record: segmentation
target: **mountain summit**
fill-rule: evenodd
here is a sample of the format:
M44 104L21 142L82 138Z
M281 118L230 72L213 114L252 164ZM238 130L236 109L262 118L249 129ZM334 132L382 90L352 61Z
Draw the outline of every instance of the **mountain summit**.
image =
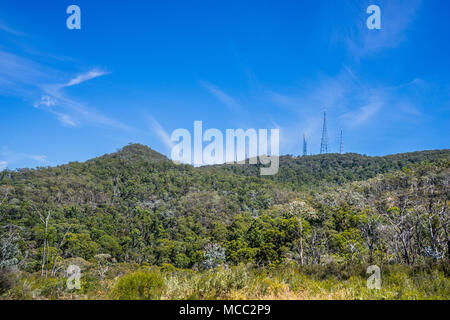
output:
M170 160L166 156L152 149L147 146L140 144L133 144L131 143L126 146L120 149L116 152L111 154L107 154L99 158L105 158L120 159L132 162L140 161L155 162L159 161Z

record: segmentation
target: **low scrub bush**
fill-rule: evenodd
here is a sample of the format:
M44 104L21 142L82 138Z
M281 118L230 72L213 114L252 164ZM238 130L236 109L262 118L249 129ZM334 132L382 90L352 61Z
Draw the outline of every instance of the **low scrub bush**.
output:
M112 298L123 300L156 300L160 299L165 283L163 275L160 272L148 270L150 271L140 271L121 277L117 282L112 291Z

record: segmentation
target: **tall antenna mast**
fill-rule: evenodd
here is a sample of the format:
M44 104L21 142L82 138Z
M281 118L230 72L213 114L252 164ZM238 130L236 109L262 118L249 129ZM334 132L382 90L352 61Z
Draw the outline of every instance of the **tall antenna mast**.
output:
M324 116L323 127L321 143L320 153L323 154L329 153L328 152L328 136L327 132L326 113L326 108L324 111Z
M305 134L303 134L303 156L307 156L307 143Z
M340 136L340 154L343 154L344 152L343 136L343 131L341 127Z

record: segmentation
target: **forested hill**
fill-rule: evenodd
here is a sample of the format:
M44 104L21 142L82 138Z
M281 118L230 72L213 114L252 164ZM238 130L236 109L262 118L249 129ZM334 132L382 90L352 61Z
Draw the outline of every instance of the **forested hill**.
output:
M178 201L189 193L208 191L218 192L222 195L231 193L231 190L242 190L241 194L251 191L255 194L263 194L266 189L274 190L279 188L275 183L254 177L227 173L219 170L215 172L206 172L201 168L194 168L193 166L176 164L161 154L143 145L133 144L125 147L114 153L105 155L82 163L74 162L56 167L32 169L22 169L14 171L3 170L0 174L0 185L9 190L6 199L22 201L45 201L49 205L89 205L90 207L100 205L111 205L118 206L123 205L128 207L137 205L150 206L163 201L168 205L170 201Z
M372 245L366 253L364 215L381 208L375 219L381 219L380 230L388 230L390 216L384 216L389 212L396 213L396 204L389 204L397 197L399 202L404 201L406 192L412 192L411 199L419 199L414 203L406 202L406 211L400 213L404 223L403 214L409 214L415 210L422 212L420 199L428 195L432 202L427 208L434 210L410 225L427 226L428 217L433 227L433 238L428 237L427 229L408 236L417 237L420 248L401 259L397 248L401 247L397 241L404 234L383 233L377 248L381 257L409 263L430 254L440 258L447 251L448 217L447 207L449 168L449 150L420 152L382 157L368 157L352 154L341 155L331 154L298 158L282 157L279 174L272 178L262 178L254 172L258 167L240 166L214 166L195 168L189 165L177 165L162 155L142 145L129 145L115 153L99 157L82 163L74 162L56 167L0 172L0 241L10 246L0 258L0 266L21 262L22 268L30 272L35 272L42 268L42 260L48 260L44 268L54 270L69 259L78 258L93 262L99 254L106 254L115 261L157 264L169 263L180 268L201 267L212 253L229 264L248 262L265 265L298 258L299 244L305 248L301 254L305 263L319 263L335 254L340 259L372 259L377 254ZM372 196L381 188L371 188L378 180L370 181L367 188L357 184L346 189L332 188L310 196L294 189L293 185L322 185L362 179L397 170L411 163L411 169L398 170L395 181L387 173L382 178L385 193L382 204L374 202ZM346 194L347 203L336 202ZM364 209L354 204L367 203ZM400 194L390 194L398 189ZM440 157L445 160L432 162Z
M156 184L168 182L150 179L148 175L160 171L166 171L165 180L175 173L192 176L216 175L225 176L232 173L234 178L254 177L260 179L260 165L224 165L208 166L197 168L187 165L175 165L165 156L144 145L138 144L129 144L116 152L98 157L82 163L74 162L56 167L32 169L21 169L14 171L6 170L0 173L0 184L11 182L15 184L32 180L41 185L45 181L57 184L72 183L70 189L83 188L108 192L115 188L123 187L123 183L131 184L151 182L156 190ZM280 168L277 175L263 177L297 189L317 189L324 185L342 184L353 181L366 180L380 174L392 172L399 170L406 166L424 161L434 161L438 159L450 159L450 149L397 154L379 157L374 157L351 153L343 154L328 154L298 157L294 157L289 155L280 157ZM190 187L185 184L183 188Z
M217 184L213 178L220 176L218 180L241 181L251 178L252 181L258 180L270 180L298 190L312 189L316 190L325 185L343 184L353 181L367 180L377 175L396 171L412 164L440 159L450 159L450 150L433 150L374 157L351 153L343 154L327 154L299 157L281 156L278 175L260 177L260 165L220 165L195 168L189 165L176 165L165 156L144 145L136 144L129 144L116 152L98 157L82 163L74 162L60 166L34 169L5 170L0 173L0 185L12 184L17 186L25 184L37 186L42 185L64 186L60 192L70 190L76 193L81 191L95 193L94 197L109 198L120 195L121 200L128 199L132 200L142 199L157 192L164 199L186 193L189 188L206 189ZM103 203L100 198L96 203Z
M280 168L277 175L263 177L279 182L288 183L295 187L316 187L325 184L342 184L353 181L365 180L374 177L378 174L393 172L401 169L409 165L419 163L423 161L434 161L438 159L450 159L450 149L423 151L382 156L367 156L353 153L341 154L326 154L300 157L286 156L280 156ZM250 165L224 165L214 166L214 168L219 168L224 171L253 176L259 176L259 165Z
M169 160L167 157L161 154L146 146L139 144L129 144L116 152L111 154L107 154L101 157L95 159L93 160L112 159L120 159L126 161L138 161L155 162L163 160Z

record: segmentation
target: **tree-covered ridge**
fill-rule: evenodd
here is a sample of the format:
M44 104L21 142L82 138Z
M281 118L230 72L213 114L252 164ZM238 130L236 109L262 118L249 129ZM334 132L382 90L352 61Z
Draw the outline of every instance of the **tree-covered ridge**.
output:
M310 188L311 186L315 186L329 184L342 184L353 181L366 180L374 177L378 174L393 172L401 169L406 166L427 160L432 161L439 159L450 159L450 150L446 149L444 150L435 150L415 152L374 157L351 153L341 154L326 154L300 157L286 156L280 156L280 168L277 175L271 176L266 176L265 178L284 183L288 183L294 187ZM240 174L255 176L259 175L259 166L253 165L218 165L222 170L234 172Z
M34 170L4 171L0 173L0 239L6 247L0 261L6 265L19 265L22 270L56 275L69 260L78 259L92 263L105 258L112 263L134 263L152 265L172 265L178 268L211 268L223 264L249 263L261 266L274 266L290 262L302 265L311 265L329 263L365 262L413 264L431 259L437 260L448 259L449 233L448 212L449 168L448 151L435 151L375 158L353 155L327 155L298 158L284 157L281 162L280 177L273 180L220 166L195 168L188 165L178 165L144 146L131 145L112 155L107 155L82 163L73 163L53 168L41 168ZM295 178L309 176L308 185L323 185L318 192L305 193L294 190ZM330 182L352 181L366 175L374 177L366 181L358 181L340 186L330 186ZM404 163L410 166L396 171ZM351 175L352 165L356 173Z
M122 159L128 161L147 161L152 162L164 160L168 160L168 158L162 154L146 146L139 144L129 144L116 152L111 154L107 154L98 158L91 160L92 161L99 160L107 158L113 158Z
M292 192L271 182L254 177L239 176L222 172L207 174L200 168L184 165L177 165L160 157L155 157L138 145L138 154L120 151L116 154L104 156L82 163L73 163L53 168L41 168L36 170L2 171L0 179L1 204L0 209L0 225L9 227L3 230L14 228L20 230L21 252L28 252L26 265L29 271L38 268L45 249L53 258L64 259L72 257L80 257L87 260L101 253L109 254L117 261L131 261L153 263L169 262L181 267L190 267L202 261L204 246L215 233L220 233L223 226L228 225L236 214L246 211L255 215L274 204L286 201L294 197ZM44 220L49 215L48 229L46 232Z

